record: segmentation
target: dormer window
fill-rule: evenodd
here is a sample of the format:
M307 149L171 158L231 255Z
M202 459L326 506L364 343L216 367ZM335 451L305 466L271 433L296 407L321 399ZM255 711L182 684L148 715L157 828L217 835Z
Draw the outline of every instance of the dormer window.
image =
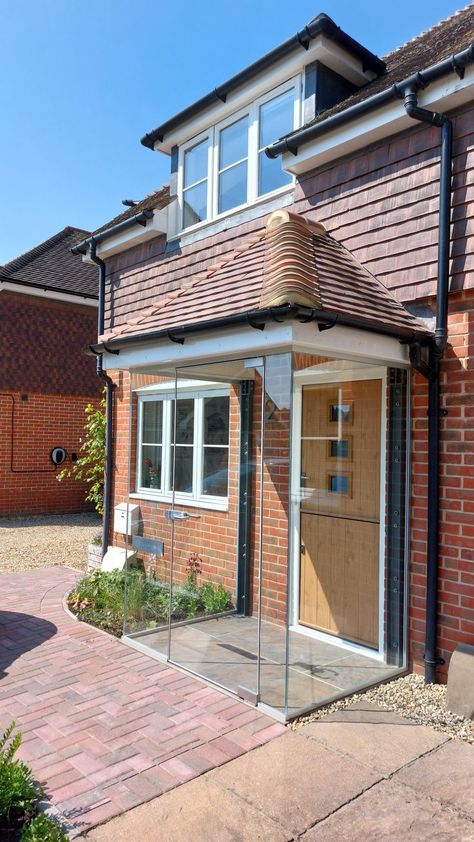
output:
M268 159L264 151L267 146L301 124L301 77L298 76L268 93L237 113L232 114L219 124L182 145L179 154L178 195L181 212L181 230L188 229L207 221L213 220L265 198L286 190L294 179L282 170L280 159Z

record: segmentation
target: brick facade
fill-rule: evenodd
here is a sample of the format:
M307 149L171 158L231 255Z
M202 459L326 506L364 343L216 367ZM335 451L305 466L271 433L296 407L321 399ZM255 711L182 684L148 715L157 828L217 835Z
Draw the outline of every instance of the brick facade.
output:
M85 485L72 479L57 483L57 473L49 457L51 449L56 446L65 447L68 452L67 466L71 465L71 453L79 453L86 417L84 411L89 402L98 400L102 387L96 375L94 359L85 355L83 350L96 336L96 308L8 292L1 292L0 369L0 516L34 513L56 513L78 511L90 508L85 502Z
M439 129L414 124L413 129L303 176L296 184L293 210L321 223L404 303L415 302L432 308L436 291L439 177ZM474 109L464 108L453 116L454 140L449 342L442 366L442 403L449 413L442 420L441 516L439 602L439 649L447 664L439 670L439 678L444 679L449 658L458 641L474 643L474 489L472 443L474 435L472 360L474 297L474 191L472 175L474 160ZM263 224L260 218L166 254L164 238L158 238L112 258L107 265L109 276L107 308L108 327L122 324L227 254ZM426 416L427 382L415 373L412 386L413 434L410 522L409 646L415 669L421 669L424 643L427 503L427 420ZM279 585L263 597L266 608L277 617L280 595L286 587L286 570L274 568ZM275 529L285 531L287 504L284 493L278 494L277 485L273 484L272 510L275 514ZM128 411L119 399L117 456L123 461L128 445L123 436ZM209 513L198 522L214 531L222 521L221 516ZM264 549L264 564L274 557L277 536L269 556ZM117 486L116 501L123 492L123 486ZM258 484L255 478L254 499L258 498ZM254 509L254 550L256 513Z

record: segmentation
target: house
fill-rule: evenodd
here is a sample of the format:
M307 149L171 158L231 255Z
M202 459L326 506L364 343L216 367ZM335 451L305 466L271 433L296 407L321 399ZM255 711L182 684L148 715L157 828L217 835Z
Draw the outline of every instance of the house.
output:
M113 453L109 453L109 543L139 552L167 610L159 622L146 603L139 612L126 605L124 640L134 647L174 663L285 719L349 692L412 669L425 672L427 681L445 680L449 657L459 642L474 644L474 421L472 364L474 8L472 4L383 58L374 55L322 13L283 44L164 123L141 138L145 147L170 156L170 183L76 245L75 251L98 264L105 311L95 352L114 385ZM191 597L204 583L205 608Z
M93 359L84 356L84 350L97 336L97 315L98 283L94 268L78 262L70 253L71 245L89 232L67 226L48 240L0 268L0 516L40 513L58 513L85 510L85 485L71 479L57 483L58 464L71 465L79 453L85 420L84 409L88 402L99 399L103 386L97 378Z

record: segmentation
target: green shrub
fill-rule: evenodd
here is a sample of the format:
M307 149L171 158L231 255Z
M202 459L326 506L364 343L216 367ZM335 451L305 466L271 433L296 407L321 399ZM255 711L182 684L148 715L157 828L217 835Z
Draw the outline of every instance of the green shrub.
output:
M49 818L43 814L38 814L33 820L23 827L20 842L67 842L68 838L66 834Z
M23 761L13 759L21 744L22 738L19 732L12 736L16 722L12 722L0 739L0 826L7 827L33 814L36 802L42 795L42 790L34 780L31 771Z
M139 570L105 572L96 570L82 579L68 597L68 606L83 620L120 636L122 630L124 609L125 605L125 623L128 630L134 630L140 628L154 628L167 622L170 608L170 590L167 584L147 577ZM172 591L171 618L176 621L195 617L202 613L219 613L231 608L231 594L221 585L215 586L209 581L198 587L195 576L189 575L183 584L175 584Z

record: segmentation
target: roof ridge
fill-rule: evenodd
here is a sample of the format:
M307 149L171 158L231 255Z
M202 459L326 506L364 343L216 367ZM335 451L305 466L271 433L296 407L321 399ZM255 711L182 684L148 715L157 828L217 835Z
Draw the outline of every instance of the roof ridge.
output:
M235 247L226 259L220 261L212 265L202 275L197 275L194 279L185 281L181 286L167 294L158 304L153 306L145 311L138 317L128 320L125 324L122 329L117 332L104 334L104 340L109 340L113 337L126 333L129 328L133 329L147 319L155 315L161 311L173 301L193 289L202 282L208 280L215 274L264 238L266 234L265 228L253 235L246 240L239 246Z
M406 41L383 56L383 60L385 61L393 56L401 50L412 44L413 44L421 38L431 33L457 16L458 16L467 10L473 5L473 2L468 2L466 5L444 18L434 24Z
M90 234L87 230L67 226L38 245L17 256L2 266L1 270L6 276L10 276L15 272L27 265L67 237L76 232Z

